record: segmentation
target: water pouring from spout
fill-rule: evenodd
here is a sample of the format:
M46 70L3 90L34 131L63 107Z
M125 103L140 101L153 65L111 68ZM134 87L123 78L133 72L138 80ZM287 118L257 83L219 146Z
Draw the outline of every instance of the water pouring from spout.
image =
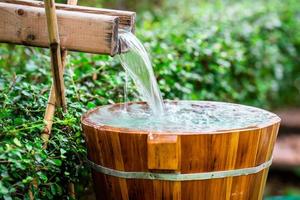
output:
M120 46L126 50L118 55L122 66L129 75L134 82L140 95L143 100L147 102L154 115L159 115L164 113L164 105L162 97L155 77L150 59L146 50L142 44L135 35L130 32L122 31L119 36L120 40Z

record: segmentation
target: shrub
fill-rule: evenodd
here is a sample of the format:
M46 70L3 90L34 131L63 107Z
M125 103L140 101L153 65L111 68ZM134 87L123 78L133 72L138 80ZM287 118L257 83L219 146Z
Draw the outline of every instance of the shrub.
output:
M175 9L174 13L165 20L160 12L156 17L151 17L143 23L138 36L145 41L153 60L161 88L165 98L192 99L204 99L236 102L268 108L272 106L299 104L300 100L299 75L300 71L299 64L300 5L299 1L290 1L284 4L278 1L271 1L267 3L255 3L251 2L237 3L218 7L210 5L201 5L202 9L197 9L193 12L185 13L178 15L179 11ZM201 7L196 5L193 7Z
M80 126L80 120L81 114L89 108L93 108L97 104L104 104L113 103L114 100L121 101L123 88L123 81L121 78L124 73L121 69L111 69L110 64L111 58L104 56L87 56L78 53L72 56L72 60L66 70L65 83L67 86L66 92L68 103L68 113L64 114L64 119L55 118L52 130L52 135L47 150L42 149L42 141L40 138L40 134L44 126L43 117L49 91L50 77L49 58L43 55L49 51L30 48L31 54L35 55L25 64L25 71L18 68L17 62L10 61L18 74L12 73L7 73L8 69L4 69L0 68L0 88L1 92L0 97L0 169L1 173L0 188L0 198L9 199L28 199L28 189L30 188L37 199L46 199L67 198L67 192L66 183L70 182L81 183L76 185L76 189L79 194L84 191L85 187L89 184L90 178L89 170L84 164L84 158L86 158L86 152ZM94 81L92 77L97 72L98 78ZM32 185L33 179L36 182L37 188ZM18 52L20 47L14 47ZM70 65L76 65L76 67L70 67ZM62 111L57 111L58 115ZM39 66L45 66L41 69Z
M265 107L299 102L299 53L300 49L299 2L290 0L283 3L274 0L263 3L233 3L229 5L219 5L203 4L201 9L186 10L170 7L150 13L145 13L137 28L137 35L143 40L151 55L156 73L164 98L175 99L203 99L229 101ZM68 110L63 120L55 118L48 150L42 149L42 141L38 138L44 125L43 116L51 82L49 63L49 51L32 48L23 48L11 45L2 45L0 49L0 154L0 198L9 199L27 199L30 187L37 199L67 198L66 182L74 182L78 193L83 192L89 181L90 172L84 164L86 152L80 126L80 117L83 112L98 105L123 101L124 72L116 60L107 56L78 53L71 53L66 71L65 81L68 104ZM130 99L135 100L137 95L134 87L130 87ZM38 189L31 185L35 179Z

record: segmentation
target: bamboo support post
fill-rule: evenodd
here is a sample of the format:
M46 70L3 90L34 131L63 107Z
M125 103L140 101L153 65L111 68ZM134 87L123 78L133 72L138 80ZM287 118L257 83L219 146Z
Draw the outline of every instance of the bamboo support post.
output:
M51 129L52 129L53 119L55 111L56 103L58 99L56 97L55 87L54 80L51 86L51 88L48 102L44 118L45 122L47 123L41 136L44 142L43 148L47 148L47 143L50 137ZM66 49L65 49L61 51L61 72L63 74L66 63L67 51ZM75 189L74 184L70 182L68 185L68 190L69 196L73 199L75 199L76 198L75 193ZM77 4L77 0L68 0L68 4L72 5L76 5ZM66 106L65 109L64 111L66 111ZM47 9L46 6L45 9ZM58 30L57 33L58 35ZM56 58L59 59L60 59L60 58Z
M45 0L45 10L47 21L48 32L50 48L51 62L51 66L53 77L53 83L55 90L55 102L57 106L61 107L65 112L66 108L65 91L64 85L63 74L63 70L61 57L60 40L58 31L58 27L56 13L55 4L54 0Z
M47 147L48 141L50 137L52 128L53 120L54 115L56 106L56 100L54 84L52 83L50 90L50 92L46 109L44 116L44 121L46 124L41 135L41 139L42 138L44 142L43 147L45 150ZM62 50L61 53L62 53L61 57L62 61L62 71L63 73L66 64L67 50Z

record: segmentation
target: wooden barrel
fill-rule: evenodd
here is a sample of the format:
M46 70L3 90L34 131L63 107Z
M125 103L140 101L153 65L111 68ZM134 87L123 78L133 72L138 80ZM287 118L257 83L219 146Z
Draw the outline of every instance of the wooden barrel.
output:
M144 131L138 131L104 125L99 126L89 120L89 116L103 107L99 107L84 114L82 118L82 124L86 140L88 152L88 161L92 167L94 186L97 198L107 200L113 199L118 200L155 200L159 199L168 200L180 200L225 200L229 199L244 200L257 200L262 199L268 171L272 158L272 154L280 123L280 117L275 116L259 126L234 130L219 131L208 133L169 133L164 134ZM120 106L120 103L112 106Z

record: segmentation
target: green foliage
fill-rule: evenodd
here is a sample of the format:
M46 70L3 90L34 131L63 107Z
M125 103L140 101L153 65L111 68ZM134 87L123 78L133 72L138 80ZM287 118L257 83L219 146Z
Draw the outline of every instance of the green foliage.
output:
M43 117L50 85L51 84L49 62L48 51L31 48L27 49L31 54L20 54L22 48L3 45L2 50L9 49L16 53L11 55L3 53L2 57L11 56L11 61L3 60L5 68L0 68L0 169L1 173L0 188L0 198L11 199L28 199L28 191L30 187L37 199L46 199L67 198L66 183L70 182L81 183L76 185L77 193L83 192L90 180L88 167L83 164L86 153L84 142L80 127L80 118L82 113L96 105L114 103L114 99L122 102L123 82L124 73L121 68L111 68L112 59L106 56L96 55L92 56L74 52L66 69L65 82L67 87L68 113L64 114L64 119L55 118L52 130L52 134L47 150L43 150L40 135L44 126ZM37 181L38 189L32 185L33 180ZM14 59L21 61L24 69L18 67L20 63ZM93 77L96 73L97 78ZM16 72L8 72L13 70Z
M265 107L296 104L299 100L299 71L300 31L299 18L300 3L296 0L280 1L273 0L262 3L233 3L229 5L215 4L201 4L201 8L193 9L178 8L173 5L164 9L137 16L143 19L138 22L137 35L145 44L153 60L155 72L165 99L205 99L237 102ZM86 151L80 125L80 117L83 112L96 106L123 101L124 72L116 60L107 56L76 53L70 54L65 76L66 93L68 104L68 112L64 114L64 119L55 118L52 131L52 136L47 150L42 149L40 134L44 126L43 116L51 83L49 51L36 48L26 48L10 45L1 45L0 52L0 188L0 199L28 199L28 188L32 190L37 199L68 199L66 186L68 182L75 182L78 195L84 191L90 180L90 173L84 162ZM129 100L136 100L136 92L131 83ZM32 182L36 182L38 188L34 187Z
M300 199L300 196L298 195L292 195L290 196L279 196L271 197L267 197L266 200L296 200Z
M236 3L228 5L213 6L209 4L202 4L200 9L192 10L188 13L178 14L179 10L175 10L168 19L163 19L164 13L160 13L154 17L150 15L143 23L143 28L138 29L140 38L144 40L152 56L159 82L165 98L192 99L205 99L237 102L264 107L275 106L285 104L299 104L299 79L300 69L299 62L300 6L299 1L291 1L283 3L276 1L270 1L270 3L253 2L249 3Z

